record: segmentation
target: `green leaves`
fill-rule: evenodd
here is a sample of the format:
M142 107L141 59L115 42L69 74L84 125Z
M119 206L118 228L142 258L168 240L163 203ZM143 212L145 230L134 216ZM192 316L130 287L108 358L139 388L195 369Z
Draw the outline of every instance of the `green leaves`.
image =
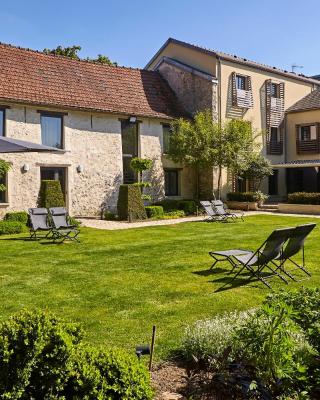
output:
M0 181L5 177L7 173L10 169L11 167L10 163L9 163L5 161L0 159ZM0 192L2 192L6 190L6 186L4 184L0 183Z

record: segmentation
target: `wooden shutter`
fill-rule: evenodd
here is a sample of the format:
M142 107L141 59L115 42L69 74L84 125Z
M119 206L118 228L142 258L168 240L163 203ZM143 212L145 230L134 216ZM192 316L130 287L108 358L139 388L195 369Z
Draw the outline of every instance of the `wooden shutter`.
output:
M271 117L271 79L269 79L265 81L265 85L266 101L266 124L267 132L269 132L269 140L270 138Z
M232 72L232 105L236 107L238 106L237 98L237 94L236 77L236 73L234 72Z
M247 76L247 85L248 85L247 89L249 93L249 107L253 107L253 101L252 84L251 77L249 76Z

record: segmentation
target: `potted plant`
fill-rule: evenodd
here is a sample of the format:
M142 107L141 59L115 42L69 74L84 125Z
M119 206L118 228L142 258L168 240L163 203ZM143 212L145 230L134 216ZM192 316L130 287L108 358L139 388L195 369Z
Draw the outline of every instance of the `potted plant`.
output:
M268 198L269 196L265 194L259 190L255 192L254 193L254 198L257 203L258 203L258 207L261 207Z

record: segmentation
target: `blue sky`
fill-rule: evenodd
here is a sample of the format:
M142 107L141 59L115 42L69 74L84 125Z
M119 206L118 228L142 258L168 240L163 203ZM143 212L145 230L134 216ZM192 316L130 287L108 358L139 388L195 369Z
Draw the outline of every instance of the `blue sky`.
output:
M257 0L164 0L158 1L148 0L85 0L41 0L11 0L1 4L0 41L40 50L60 45L67 46L77 44L82 46L81 57L105 54L121 65L143 67L169 36L192 43L238 55L249 59L290 70L293 63L305 66L299 71L307 75L320 74L320 27L319 21L320 4L319 0L271 0L267 1Z

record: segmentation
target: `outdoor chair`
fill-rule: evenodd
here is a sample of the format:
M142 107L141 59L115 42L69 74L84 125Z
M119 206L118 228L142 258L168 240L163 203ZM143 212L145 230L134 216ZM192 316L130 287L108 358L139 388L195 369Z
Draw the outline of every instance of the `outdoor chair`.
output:
M72 225L68 223L69 218L68 213L66 209L62 207L58 207L54 208L49 208L49 210L52 222L52 226L53 230L52 229L53 237L54 241L61 239L60 243L64 242L65 240L69 240L79 242L78 238L79 231L76 225Z
M243 216L244 214L242 213L238 215L229 211L230 210L225 209L224 203L220 200L214 200L211 202L214 212L221 218L219 219L227 221L229 219L233 220L231 221L236 221L237 219L241 219L243 223L244 221Z
M302 270L306 275L311 276L311 275L305 267L305 259L304 244L307 237L315 227L317 225L314 223L309 223L311 224L300 225L295 228L290 235L289 239L286 245L283 250L276 259L279 263L278 266L275 262L275 264L280 271L295 281L299 281L290 273L296 270ZM296 261L292 260L292 257L300 252L302 249L302 265L298 264ZM290 270L285 269L285 264L288 260L296 267Z
M272 232L266 240L256 251L247 253L240 255L234 255L233 260L239 269L235 276L231 280L233 281L240 275L243 270L247 270L250 275L249 279L256 278L269 288L272 286L265 280L268 278L273 276L277 276L288 285L288 281L278 272L279 268L274 265L274 260L278 258L282 250L283 246L295 229L290 227L291 228L278 229ZM263 273L266 268L271 272L266 277Z
M200 201L201 206L202 206L205 211L206 215L206 218L203 220L208 222L213 221L217 221L219 217L217 215L215 211L212 206L211 202L209 201Z
M30 208L28 210L30 225L30 239L39 240L37 239L44 238L49 238L52 233L52 227L50 224L48 217L48 212L46 208ZM39 232L47 232L45 236L38 236Z

